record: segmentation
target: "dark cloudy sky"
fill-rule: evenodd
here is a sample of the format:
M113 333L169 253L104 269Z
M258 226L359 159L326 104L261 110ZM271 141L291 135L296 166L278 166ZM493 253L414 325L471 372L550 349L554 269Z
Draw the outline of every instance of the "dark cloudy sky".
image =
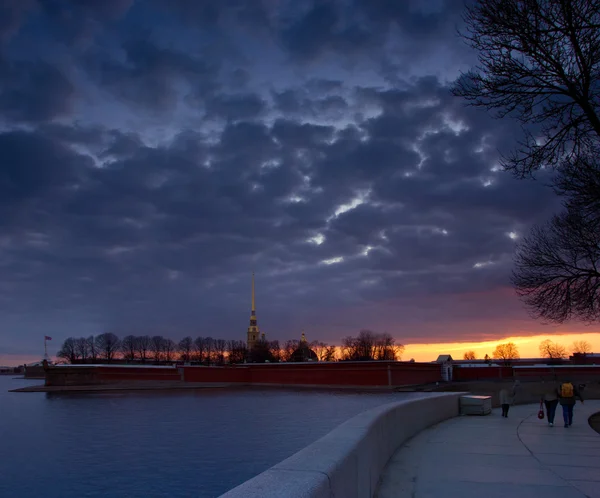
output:
M484 111L468 108L448 91L453 79L476 62L476 56L456 36L463 0L1 0L0 17L0 355L37 353L44 333L57 339L112 330L119 334L160 332L176 339L188 334L244 339L249 317L251 271L257 272L258 323L271 338L298 337L303 328L310 338L334 342L365 327L390 332L405 343L489 339L514 333L533 334L543 327L529 320L509 285L515 239L557 209L558 201L540 182L519 181L498 170L498 150L509 153L520 133L515 121L495 120Z

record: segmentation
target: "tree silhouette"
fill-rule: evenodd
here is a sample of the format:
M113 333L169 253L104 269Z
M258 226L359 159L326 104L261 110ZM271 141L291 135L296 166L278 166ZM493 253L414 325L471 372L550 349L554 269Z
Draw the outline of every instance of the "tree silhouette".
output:
M470 351L466 351L463 356L464 360L475 360L476 358L476 353L472 350L468 350Z
M151 337L149 350L150 350L154 362L158 363L161 361L163 354L163 349L164 337L160 335L156 335Z
M90 354L89 342L88 339L82 337L82 338L75 339L75 347L78 358L84 363L86 363Z
M223 339L216 339L214 342L214 353L215 363L218 365L223 365L225 362L225 354L227 350L227 341Z
M600 2L585 0L555 1L551 0L477 0L467 8L464 18L466 28L461 34L466 43L478 52L479 65L459 79L452 93L464 98L472 105L487 108L501 118L508 116L516 118L523 126L524 138L518 150L502 161L504 166L520 176L526 176L545 166L555 167L564 162L573 162L595 144L600 134L598 69L600 65Z
M567 356L567 352L566 348L562 345L555 343L548 339L540 342L539 348L540 356L545 358L554 359L558 359L563 358Z
M600 232L597 221L572 208L554 218L543 227L534 227L530 235L517 246L515 261L516 266L512 277L517 293L523 300L534 317L557 323L562 323L573 318L591 322L600 319Z
M98 349L96 343L95 336L91 336L86 339L88 346L90 358L91 362L94 363L97 361L98 355Z
M181 360L188 363L191 359L194 348L194 343L192 337L188 336L180 341L178 345Z
M137 350L137 342L138 338L133 335L128 335L123 338L121 342L121 351L124 359L129 361L133 361L135 359Z
M100 356L110 363L116 356L120 348L120 341L118 337L113 333L104 333L95 337L95 343Z
M166 362L170 362L173 360L177 347L175 343L172 339L168 338L164 338L162 344L162 350L163 356Z
M57 357L62 358L68 361L73 364L79 357L77 349L77 345L74 338L67 338L63 343L60 349L57 354Z
M520 358L517 346L514 343L510 342L509 343L501 344L497 345L492 355L494 359L501 359L506 362L512 359L516 359Z
M581 340L573 342L572 349L572 353L575 354L583 354L583 355L592 353L592 347L590 343L584 340Z
M148 356L152 343L151 337L147 335L136 337L137 355L140 359L142 363L145 363L148 358Z
M231 340L227 342L227 354L229 363L232 364L244 363L246 361L248 354L246 343L242 341Z

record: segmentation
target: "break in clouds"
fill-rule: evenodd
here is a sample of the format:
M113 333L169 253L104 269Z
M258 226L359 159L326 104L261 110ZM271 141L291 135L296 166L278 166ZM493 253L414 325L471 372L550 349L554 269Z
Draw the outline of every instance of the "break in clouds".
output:
M450 95L450 83L477 60L456 36L463 1L241 1L151 0L59 1L8 0L0 10L0 320L3 325L0 354L37 352L42 334L62 337L113 331L119 334L160 332L177 339L189 333L243 339L249 316L251 271L257 274L257 314L260 327L273 339L297 338L303 328L309 338L334 342L363 328L387 331L405 343L484 339L512 332L532 333L537 325L529 321L509 285L515 239L556 210L558 201L543 181L519 181L498 169L498 151L509 152L521 134L517 122L496 119Z

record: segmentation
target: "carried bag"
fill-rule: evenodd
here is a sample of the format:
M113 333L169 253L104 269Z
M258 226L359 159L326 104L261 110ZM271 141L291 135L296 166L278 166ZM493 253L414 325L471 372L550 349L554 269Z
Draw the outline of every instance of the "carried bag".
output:
M538 412L538 419L543 420L545 416L543 406L543 402L540 403L540 408Z

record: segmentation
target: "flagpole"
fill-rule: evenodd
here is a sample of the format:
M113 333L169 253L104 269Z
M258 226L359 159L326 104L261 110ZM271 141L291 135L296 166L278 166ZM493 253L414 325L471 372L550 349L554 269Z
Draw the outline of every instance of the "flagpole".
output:
M44 336L44 351L45 349L44 359L48 360L47 347L47 343L46 336Z

